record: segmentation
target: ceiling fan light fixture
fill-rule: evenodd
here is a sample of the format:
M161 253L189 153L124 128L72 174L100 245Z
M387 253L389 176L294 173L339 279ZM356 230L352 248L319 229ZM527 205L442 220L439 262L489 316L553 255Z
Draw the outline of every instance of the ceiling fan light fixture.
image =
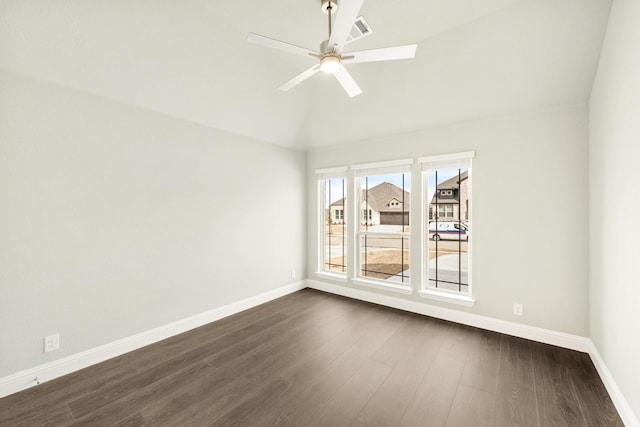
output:
M337 55L331 54L325 56L321 58L320 63L320 69L325 73L329 74L333 74L341 68L341 58Z
M360 51L344 51L344 46L348 43L371 33L371 29L363 18L357 16L365 0L320 0L322 11L327 14L328 38L320 43L320 48L316 51L268 37L252 33L247 36L247 41L257 44L302 56L315 59L314 64L309 68L281 85L278 90L287 91L321 71L327 74L332 74L348 95L353 98L363 92L342 63L349 64L384 61L414 58L417 44L374 49L368 49ZM339 13L335 14L339 6ZM332 26L335 21L335 30Z

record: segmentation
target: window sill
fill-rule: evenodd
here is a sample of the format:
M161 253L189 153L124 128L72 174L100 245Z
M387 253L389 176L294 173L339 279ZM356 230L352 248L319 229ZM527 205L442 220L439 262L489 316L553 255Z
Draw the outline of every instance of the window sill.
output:
M430 290L421 290L418 292L421 297L455 304L471 307L475 305L475 299L471 295L457 294L442 291L434 290L428 289Z
M407 286L398 285L383 283L375 281L363 279L353 279L350 281L354 284L367 287L384 290L409 295L413 293L413 289L411 287Z
M343 283L348 283L348 278L347 280L346 274L335 273L320 271L316 272L315 273L316 277L319 278L330 280Z

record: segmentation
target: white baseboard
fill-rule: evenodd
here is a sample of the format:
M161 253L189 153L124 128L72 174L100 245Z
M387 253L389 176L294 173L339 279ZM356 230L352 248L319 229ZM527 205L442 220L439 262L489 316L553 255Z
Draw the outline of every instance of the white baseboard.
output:
M589 353L592 360L620 416L626 427L640 427L640 422L636 415L635 415L628 402L619 388L596 347L590 339L589 344L590 348Z
M627 427L640 427L640 423L616 383L594 344L589 338L564 333L431 305L398 297L375 293L360 289L307 279L233 303L126 338L45 364L4 377L0 379L0 398L36 385L35 377L42 383L176 335L308 287L331 293L437 318L579 351L589 353L592 360L623 421Z
M0 398L28 388L37 384L36 379L42 383L101 362L198 327L237 313L302 289L306 287L305 281L300 281L276 289L187 318L110 343L7 376L0 379Z
M375 293L352 287L336 285L316 280L307 279L307 286L311 288L386 306L425 315L466 325L519 337L566 348L583 352L589 352L590 347L588 338L498 319L432 305L399 297Z

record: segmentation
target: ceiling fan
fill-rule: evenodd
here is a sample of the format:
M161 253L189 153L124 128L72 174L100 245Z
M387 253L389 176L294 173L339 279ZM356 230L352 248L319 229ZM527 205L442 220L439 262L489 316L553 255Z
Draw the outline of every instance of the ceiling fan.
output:
M277 89L287 91L320 71L334 75L338 81L350 97L358 96L362 91L343 64L360 63L414 58L417 44L349 52L344 52L344 47L364 0L341 0L339 10L337 0L321 0L321 10L328 15L328 40L323 41L320 45L320 52L311 50L278 40L253 33L248 34L247 41L253 43L308 57L316 58L319 62L282 85ZM332 15L337 11L336 17L332 27Z

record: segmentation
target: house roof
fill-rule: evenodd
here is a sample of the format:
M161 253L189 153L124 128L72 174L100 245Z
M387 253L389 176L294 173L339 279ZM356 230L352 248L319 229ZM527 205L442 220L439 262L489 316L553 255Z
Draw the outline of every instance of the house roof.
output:
M363 141L430 128L588 101L607 24L612 0L574 0L552 1L520 0L405 0L388 3L366 0L360 11L373 29L370 35L347 45L349 51L418 43L415 59L345 65L364 93L350 99L333 77L319 73L286 93L275 88L314 64L314 59L247 43L249 31L314 50L327 38L326 16L320 10L320 1L265 0L186 0L178 2L52 2L0 1L0 69L30 77L237 135L301 150L344 143Z
M459 177L457 175L437 185L437 190L452 189L457 189L459 186L459 182L465 182L468 178L468 171L466 171L461 173ZM431 203L446 204L457 203L459 199L445 198L436 198L439 192L435 192L433 197Z
M367 190L362 190L362 199L366 199L369 206L374 210L378 212L402 212L402 205L396 207L394 206L390 206L390 202L394 199L402 203L404 199L405 206L410 206L410 193L401 189L393 184L387 182L383 182ZM331 206L343 206L345 198L343 198L331 204Z
M404 203L406 207L410 206L410 193L404 190L404 200L403 197L403 190L393 184L387 182L383 182L367 190L362 190L363 195L362 196L363 200L366 199L369 206L376 211L381 212L402 212L402 206L394 207L388 205L394 199Z
M453 189L458 188L459 184L459 180L461 182L467 179L468 177L468 171L467 171L460 173L460 176L455 176L437 185L438 190L439 189Z

